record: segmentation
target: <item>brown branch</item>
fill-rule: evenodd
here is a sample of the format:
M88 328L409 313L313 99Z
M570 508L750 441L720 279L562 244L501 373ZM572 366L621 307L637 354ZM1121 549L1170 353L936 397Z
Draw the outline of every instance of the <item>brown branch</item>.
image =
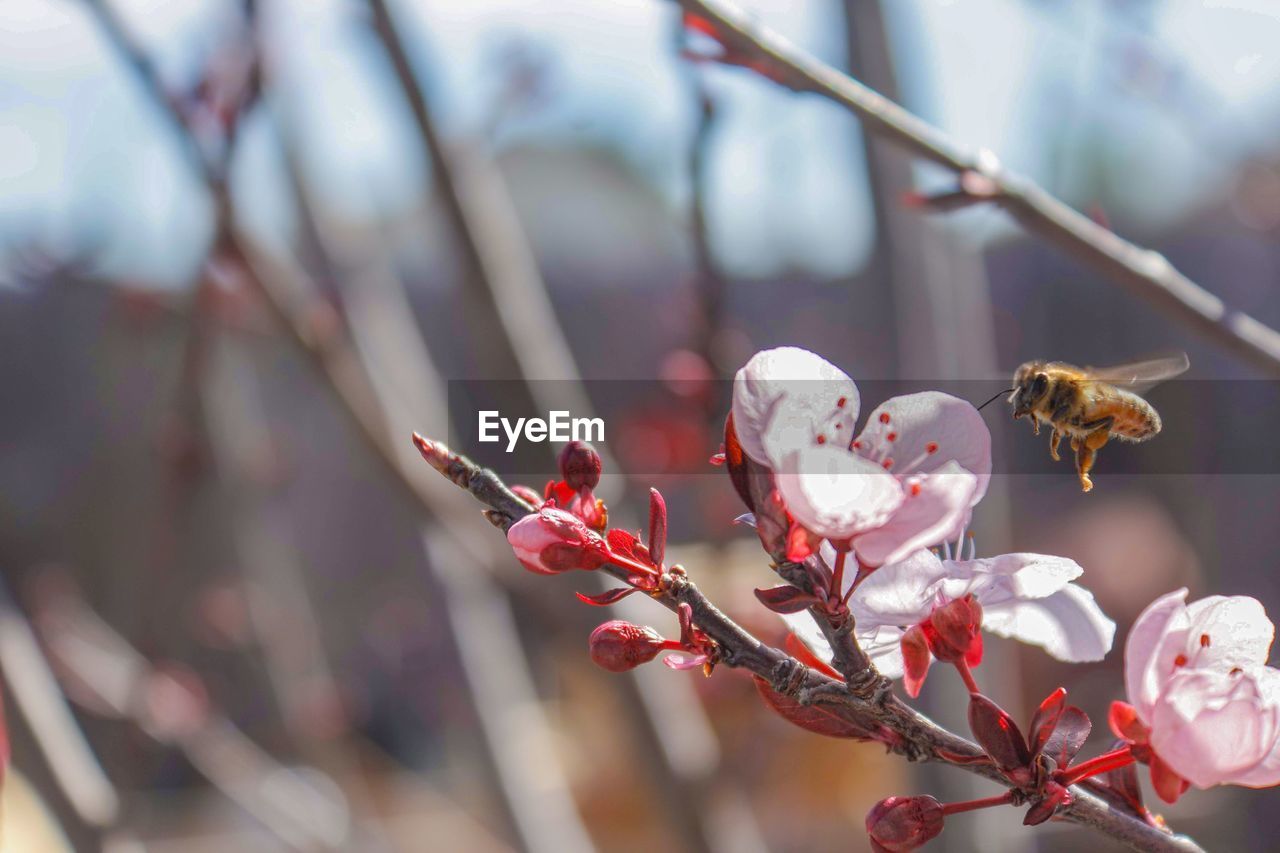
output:
M659 591L652 594L653 599L674 612L681 603L691 606L695 624L719 645L721 664L746 670L767 681L774 690L805 704L820 704L840 709L845 717L856 721L872 732L885 727L897 736L890 749L911 759L952 764L1009 788L1009 782L989 761L981 761L985 754L973 743L940 727L886 691L867 699L842 683L810 668L780 650L762 643L719 610L686 575L668 575ZM495 472L480 467L442 444L415 434L414 443L431 466L486 506L486 517L503 532L533 509L512 492ZM1080 786L1073 787L1074 802L1060 813L1061 819L1090 827L1135 850L1157 853L1203 853L1202 849L1188 837L1169 834L1114 808ZM624 568L608 565L600 569L625 583L631 573ZM1018 791L1025 796L1034 796L1032 791Z
M1162 254L1136 246L1063 203L1028 178L1007 171L989 149L969 150L935 127L870 88L804 52L724 0L677 0L682 8L709 23L735 63L746 65L797 91L817 94L842 106L860 118L868 131L883 137L910 152L949 169L961 177L979 175L989 191L983 196L1006 210L1025 227L1105 274L1134 294L1269 373L1280 374L1280 333L1246 314L1225 305L1223 301L1182 274Z

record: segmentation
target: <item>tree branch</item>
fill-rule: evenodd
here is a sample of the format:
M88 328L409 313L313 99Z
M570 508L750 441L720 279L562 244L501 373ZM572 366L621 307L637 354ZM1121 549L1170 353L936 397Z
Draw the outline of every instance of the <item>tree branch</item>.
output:
M973 743L938 726L888 692L866 699L842 682L811 669L784 652L761 642L720 611L686 575L668 575L660 590L651 594L654 600L673 611L683 602L692 608L694 623L719 645L721 664L746 670L768 682L771 688L804 704L820 704L841 709L845 718L855 720L871 731L887 728L898 737L890 749L911 759L952 764L1009 788L1009 782L985 757L983 751ZM494 471L480 467L441 443L415 434L414 442L430 465L485 506L486 517L503 532L534 509L514 494ZM1113 808L1088 790L1073 786L1074 802L1059 813L1061 819L1088 826L1135 850L1156 853L1204 853L1192 839L1165 832ZM625 583L631 571L608 564L600 569Z
M841 105L861 119L867 130L963 177L976 177L984 190L973 201L989 201L1005 209L1028 230L1041 236L1102 272L1134 294L1269 373L1280 376L1280 333L1250 316L1230 307L1178 271L1163 255L1131 243L1063 203L1029 179L1007 171L989 149L969 150L935 127L856 80L804 52L724 0L677 0L681 7L710 24L718 41L732 54L734 63L746 65L797 91L817 94Z

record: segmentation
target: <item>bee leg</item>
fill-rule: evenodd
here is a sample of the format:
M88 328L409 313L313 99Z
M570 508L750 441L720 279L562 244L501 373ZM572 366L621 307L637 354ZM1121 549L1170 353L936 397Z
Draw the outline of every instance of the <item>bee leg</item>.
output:
M1040 422L1038 418L1033 415L1031 417L1031 421L1033 428L1033 434L1037 436L1040 434Z
M1115 419L1109 416L1082 426L1094 429L1080 441L1073 439L1072 443L1077 452L1076 459L1076 465L1083 492L1092 491L1093 485L1089 474L1095 462L1097 451L1107 443L1110 434L1109 430Z
M1089 473L1094 464L1096 456L1096 450L1087 446L1072 442L1076 446L1076 468L1083 492L1088 492L1092 490L1093 486Z
M1054 462L1060 461L1059 449L1059 445L1062 435L1060 431L1055 428L1052 433L1050 439L1050 454Z

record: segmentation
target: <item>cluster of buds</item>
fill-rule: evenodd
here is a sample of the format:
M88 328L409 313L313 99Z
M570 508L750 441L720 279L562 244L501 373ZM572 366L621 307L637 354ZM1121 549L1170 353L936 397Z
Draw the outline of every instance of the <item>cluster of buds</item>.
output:
M659 654L665 651L675 652L666 656L663 663L672 668L680 670L702 667L708 675L715 661L715 645L707 635L693 625L693 613L690 605L682 602L677 609L680 626L680 639L674 640L666 639L651 628L620 620L612 620L597 627L590 636L589 647L592 660L603 668L612 672L624 672L651 661Z
M535 490L523 485L513 487L514 492L532 506L538 506L546 502L550 502L587 523L593 530L602 531L607 527L608 515L606 505L594 495L594 489L599 483L602 471L602 461L600 455L590 443L575 440L568 443L557 457L562 479L548 481L540 497Z

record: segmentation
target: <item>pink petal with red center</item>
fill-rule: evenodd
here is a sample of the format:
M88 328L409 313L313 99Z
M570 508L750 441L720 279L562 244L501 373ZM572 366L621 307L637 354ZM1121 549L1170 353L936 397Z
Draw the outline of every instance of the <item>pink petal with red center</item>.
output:
M977 477L977 486L971 501L976 504L986 493L992 470L991 437L983 418L974 406L966 401L941 392L927 391L890 398L872 411L858 440L863 452L887 444L891 446L895 472L918 459L918 465L905 473L907 476L938 471L953 461ZM894 438L892 442L885 441L891 432Z
M846 443L851 436L860 403L856 385L844 372L812 352L794 347L782 347L756 353L736 375L733 388L732 415L737 438L744 452L757 462L775 469L785 453L813 444L820 434L834 445L842 434Z

